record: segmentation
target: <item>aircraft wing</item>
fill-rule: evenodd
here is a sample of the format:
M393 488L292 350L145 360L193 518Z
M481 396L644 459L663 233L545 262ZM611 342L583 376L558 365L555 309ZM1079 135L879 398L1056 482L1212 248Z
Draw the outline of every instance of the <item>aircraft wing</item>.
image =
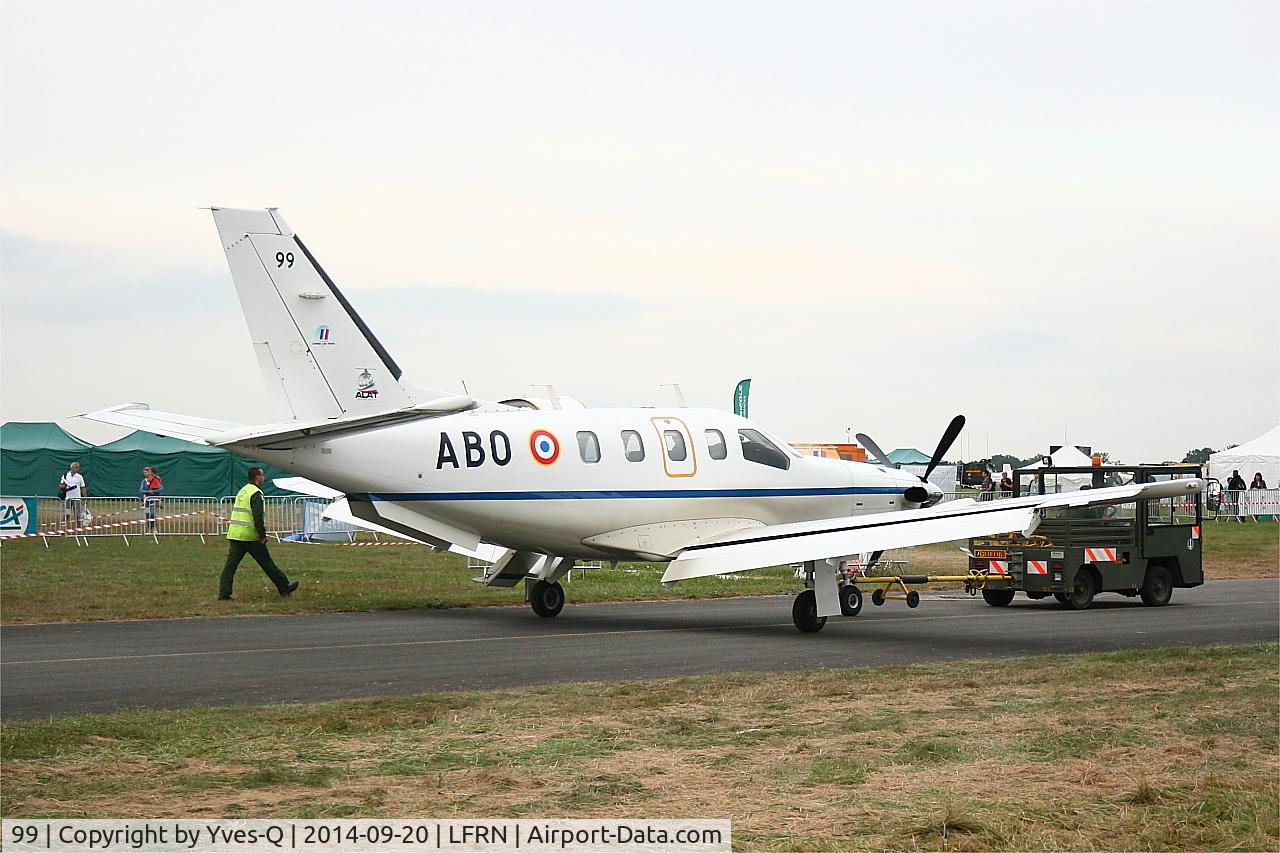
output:
M664 573L663 583L812 560L823 560L844 555L1018 531L1029 535L1047 510L1196 494L1205 487L1202 479L1184 479L983 502L963 499L927 508L759 527L722 535L682 549Z

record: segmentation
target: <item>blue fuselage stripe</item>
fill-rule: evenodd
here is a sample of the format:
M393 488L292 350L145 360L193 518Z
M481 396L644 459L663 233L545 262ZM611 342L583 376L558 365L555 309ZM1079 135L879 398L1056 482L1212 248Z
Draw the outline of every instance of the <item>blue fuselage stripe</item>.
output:
M371 493L350 497L378 501L419 502L465 501L600 500L731 498L836 496L843 495L901 495L904 489L891 487L834 487L830 488L639 490L556 491L517 491L398 493Z

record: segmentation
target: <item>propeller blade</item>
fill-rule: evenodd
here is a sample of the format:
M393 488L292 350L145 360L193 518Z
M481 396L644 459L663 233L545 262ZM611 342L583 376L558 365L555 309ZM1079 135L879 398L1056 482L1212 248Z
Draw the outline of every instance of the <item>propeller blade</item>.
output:
M922 480L926 480L941 461L962 430L966 421L964 415L957 415L949 424L940 441L928 465Z
M863 574L865 575L874 568L881 558L884 552L883 550L877 550L871 555L870 559L863 568Z
M867 450L882 464L887 467L892 468L894 464L889 461L887 456L871 438L863 433L857 433L855 437L860 445Z

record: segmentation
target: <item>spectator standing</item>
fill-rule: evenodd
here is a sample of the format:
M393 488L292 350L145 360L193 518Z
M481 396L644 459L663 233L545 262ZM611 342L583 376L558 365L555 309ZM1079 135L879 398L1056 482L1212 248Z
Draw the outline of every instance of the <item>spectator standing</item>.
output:
M992 479L990 471L984 469L982 481L980 488L980 493L979 500L984 501L992 500L994 497L994 489L995 485Z
M69 471L60 478L59 492L64 501L63 524L65 528L69 519L74 519L74 526L79 526L84 520L82 499L88 497L87 485L84 477L80 473L80 466L78 462L72 462L69 467Z
M143 504L148 532L155 532L155 520L160 500L159 496L163 493L162 482L155 468L151 466L142 468L142 479L140 483L139 491Z
M1226 494L1229 512L1233 516L1239 516L1242 496L1248 487L1237 469L1232 471L1232 475L1229 479L1226 485Z
M263 468L253 467L248 470L248 482L236 495L227 529L228 553L220 576L218 600L231 600L234 576L239 564L246 554L252 556L276 587L282 597L289 597L300 585L297 581L290 582L287 577L274 562L268 550L263 497L260 487L265 478Z
M1260 472L1256 472L1249 487L1250 490L1257 489L1267 489L1268 486Z
M1013 484L1008 473L1004 472L999 485L1001 496L1005 498L1013 496Z

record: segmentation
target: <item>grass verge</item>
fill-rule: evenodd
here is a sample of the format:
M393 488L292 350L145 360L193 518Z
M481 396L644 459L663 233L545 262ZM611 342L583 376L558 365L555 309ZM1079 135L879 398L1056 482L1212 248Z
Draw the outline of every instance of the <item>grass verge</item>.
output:
M107 537L81 547L71 540L51 540L47 549L40 540L15 540L0 546L0 618L6 623L181 617L253 613L342 611L515 604L522 602L521 589L488 589L472 582L464 558L432 552L421 546L352 547L336 544L272 544L275 560L303 586L293 598L281 600L249 557L240 565L234 602L215 602L217 579L227 549L223 540L130 538ZM687 581L665 590L658 584L663 568L654 564L624 564L617 570L576 572L565 586L571 602L651 600L793 593L799 588L788 568L767 569L736 576ZM1205 570L1207 578L1276 577L1280 569L1280 525L1273 523L1205 524ZM949 543L909 549L911 573L963 574L968 571L964 555Z
M5 781L0 801L5 817L113 817L728 817L734 820L735 850L1276 849L1280 846L1277 645L1183 648L981 662L571 685L294 706L130 712L0 725Z

